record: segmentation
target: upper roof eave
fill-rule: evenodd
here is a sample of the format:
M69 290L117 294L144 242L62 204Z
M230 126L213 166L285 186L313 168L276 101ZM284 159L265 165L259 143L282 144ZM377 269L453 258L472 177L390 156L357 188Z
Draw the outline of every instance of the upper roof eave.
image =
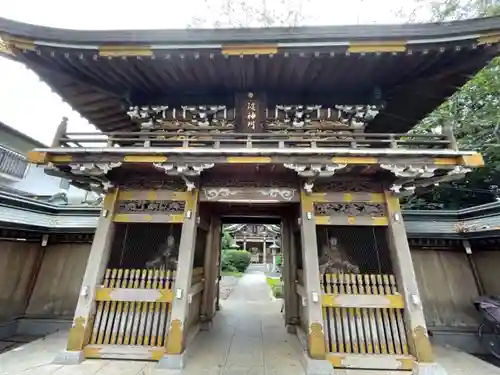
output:
M405 24L391 25L360 25L295 27L224 29L173 29L151 30L77 30L56 28L36 25L15 21L0 17L0 32L14 37L32 39L41 41L87 45L88 44L184 44L188 49L191 44L193 48L201 44L262 43L305 43L348 40L353 41L375 41L401 39L418 41L424 39L448 39L452 42L454 38L465 37L479 37L471 34L479 34L500 32L500 16L493 17L438 23Z

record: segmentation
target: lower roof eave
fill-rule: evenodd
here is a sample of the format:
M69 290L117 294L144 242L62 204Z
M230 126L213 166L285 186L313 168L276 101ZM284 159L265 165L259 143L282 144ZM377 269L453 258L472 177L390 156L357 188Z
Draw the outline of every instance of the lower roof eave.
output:
M367 156L380 156L384 155L393 156L446 156L453 157L473 155L478 153L473 151L437 150L383 149L363 149L337 148L249 148L149 148L127 147L120 148L108 147L106 148L51 148L35 149L34 152L43 152L51 154L62 154L66 155L75 154L106 154L129 155L156 155L160 154L165 155L241 155L255 156L270 155L344 155Z

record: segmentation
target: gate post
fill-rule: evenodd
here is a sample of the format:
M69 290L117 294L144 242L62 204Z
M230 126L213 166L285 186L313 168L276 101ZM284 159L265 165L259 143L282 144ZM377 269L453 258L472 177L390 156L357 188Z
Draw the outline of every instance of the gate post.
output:
M446 374L444 370L440 366L436 364L432 346L429 339L422 305L412 259L398 197L394 196L389 190L384 192L387 206L388 222L388 243L394 268L398 289L405 299L405 325L407 332L410 352L416 359L418 363L418 374L423 373L427 375L436 374Z
M167 338L165 356L160 359L158 366L159 368L180 369L184 367L187 331L186 322L189 311L190 290L192 277L196 235L197 230L199 201L198 203L199 190L197 189L187 193L187 195L179 247L179 253L174 288L174 295L172 303L172 308Z
M74 316L72 326L69 331L66 350L56 355L53 363L60 364L76 364L81 362L84 358L83 352L84 346L88 343L93 324L95 309L95 290L97 285L102 281L109 257L115 228L113 217L115 209L118 192L118 188L114 188L112 192L106 194L91 247Z
M300 221L302 248L303 270L303 279L306 298L306 302L305 315L307 319L308 332L306 332L307 338L307 342L308 358L306 358L306 370L308 374L326 374L333 373L333 367L326 359L326 344L323 324L322 305L322 292L321 288L316 230L316 225L314 213L314 201L307 195L305 191L301 190L301 204Z
M282 268L283 272L283 276L285 296L285 320L287 327L287 331L290 333L296 333L296 329L299 321L298 302L298 296L296 292L297 266L297 262L295 242L293 236L293 222L288 218L282 220L282 241L283 263Z
M202 302L200 314L201 322L201 328L208 331L211 327L213 315L213 308L214 292L216 275L215 263L216 265L216 255L214 245L214 235L216 231L215 227L216 223L216 219L213 216L210 218L209 231L207 235L204 258L204 288L202 298Z

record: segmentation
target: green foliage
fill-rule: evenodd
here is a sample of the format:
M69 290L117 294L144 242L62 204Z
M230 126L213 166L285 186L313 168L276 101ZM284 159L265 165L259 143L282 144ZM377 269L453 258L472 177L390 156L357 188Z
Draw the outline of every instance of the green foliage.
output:
M249 252L242 250L233 250L229 249L222 252L222 256L221 263L222 271L237 272L243 272L247 269L250 264L251 260L251 255Z
M268 284L270 287L275 298L283 298L284 294L283 287L283 281L279 278L275 278L267 277L266 279Z
M233 247L234 242L234 238L233 237L229 232L223 231L222 234L221 245L221 249L230 249L232 245Z
M441 186L421 192L403 202L405 209L458 209L491 202L495 200L496 195L491 193L490 187L500 185L500 60L497 58L475 76L456 93L420 123L412 132L430 132L439 128L444 124L452 124L460 149L477 151L483 154L485 161L485 167L475 170L467 175L464 180ZM444 21L496 15L500 15L500 0L455 0L427 1L419 0L420 5L426 7L432 15L432 21Z

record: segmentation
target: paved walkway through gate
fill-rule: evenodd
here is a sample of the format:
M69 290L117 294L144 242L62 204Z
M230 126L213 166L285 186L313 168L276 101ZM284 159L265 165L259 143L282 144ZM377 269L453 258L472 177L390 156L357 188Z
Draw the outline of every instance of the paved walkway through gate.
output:
M281 312L281 301L275 301L271 296L262 270L257 266L252 266L239 282L227 300L223 301L222 309L217 315L213 329L208 332L201 332L191 346L187 365L183 372L154 370L155 364L135 361L88 360L77 366L63 366L50 364L56 354L65 346L67 332L60 332L0 355L0 375L175 375L303 375L297 338L286 333ZM438 359L450 375L468 375L472 374L491 375L500 375L500 369L465 353L443 348L436 348ZM355 372L356 375L374 375L372 371ZM376 375L391 375L395 373L380 371ZM336 375L345 375L344 371L337 371Z

